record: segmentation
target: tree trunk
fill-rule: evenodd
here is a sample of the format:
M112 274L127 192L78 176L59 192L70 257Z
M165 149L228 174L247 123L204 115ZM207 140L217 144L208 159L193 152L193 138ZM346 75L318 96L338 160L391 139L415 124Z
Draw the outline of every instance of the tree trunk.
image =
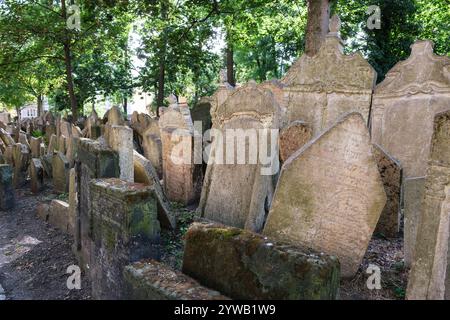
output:
M40 117L43 113L43 97L42 95L38 95L37 98L37 116Z
M16 107L17 119L17 124L20 124L21 114L21 109L20 107Z
M127 109L128 101L127 97L124 97L123 102L123 108L125 116L128 116L128 111Z
M329 31L330 2L333 0L308 0L308 19L306 29L305 49L305 53L309 56L313 56L317 54L325 38Z
M226 51L226 55L227 75L227 79L229 84L234 87L236 84L234 73L234 53L232 45L228 44Z
M64 57L66 72L66 78L69 96L70 103L72 114L72 122L76 122L78 118L78 113L77 102L74 90L74 86L72 72L72 61L70 43L70 39L67 29L63 44L64 48ZM62 16L65 22L67 19L66 4L66 0L61 0L61 4Z
M163 31L162 40L160 51L159 67L158 78L158 84L157 105L156 114L159 118L159 107L164 106L165 91L164 93L165 81L165 69L166 63L167 41L167 36L165 28ZM167 19L168 12L167 5L163 0L161 10L161 17L163 21Z

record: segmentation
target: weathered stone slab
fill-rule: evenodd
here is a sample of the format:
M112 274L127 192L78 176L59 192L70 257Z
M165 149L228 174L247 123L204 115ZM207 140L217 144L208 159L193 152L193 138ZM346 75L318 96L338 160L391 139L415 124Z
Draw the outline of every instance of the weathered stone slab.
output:
M32 158L38 158L40 157L42 138L39 138L31 137L30 143L31 153Z
M375 230L375 233L380 233L387 237L393 238L397 236L400 230L401 212L401 199L402 177L402 169L400 163L388 154L378 145L374 144L373 151L382 180L387 198L386 204L382 212Z
M294 153L310 141L312 136L312 132L310 126L305 123L301 121L294 121L280 131L280 158L283 163Z
M68 193L68 178L70 166L69 162L65 155L60 152L58 152L53 155L52 164L52 175L54 188L56 192L63 193Z
M138 183L142 183L145 185L154 187L154 190L158 200L158 219L160 222L162 227L165 227L171 229L176 229L176 218L172 210L171 205L164 192L155 169L152 165L150 161L135 151L134 151L133 155L134 159L134 182Z
M162 150L163 176L164 186L164 190L169 200L185 204L192 203L199 199L201 191L202 172L201 161L196 160L194 146L196 139L201 141L201 137L194 130L194 129L188 108L170 107L166 109L160 107L160 118L159 122Z
M90 180L98 178L110 178L119 177L119 161L117 153L110 148L98 141L94 141L86 138L76 139L78 145L76 158L77 184L78 205L77 220L77 229L75 233L75 240L74 251L77 257L80 266L87 272L89 268L92 248L93 247L91 238L92 228L91 217L89 213L90 207Z
M371 128L373 141L381 146L401 163L404 170L405 177L418 177L425 176L432 133L434 116L438 113L450 109L450 79L448 75L450 68L450 58L433 54L433 43L429 41L418 41L412 45L411 56L406 60L398 63L386 74L386 79L376 87L373 100Z
M12 167L7 164L0 164L0 210L4 211L9 210L13 208L15 204L15 198L13 184L13 174Z
M446 276L449 235L450 189L450 111L435 115L433 134L430 146L430 154L425 182L423 205L418 227L414 255L407 288L407 299L444 299L446 288L450 283L446 283Z
M160 227L157 217L156 200L152 187L147 187L141 184L131 183L114 178L112 179L98 179L90 181L90 214L92 221L92 231L93 249L91 259L90 272L92 283L92 294L95 299L119 299L123 297L125 284L123 278L123 268L132 262L147 258L159 258L158 248Z
M271 91L259 87L254 83L250 83L238 89L213 113L213 127L216 131L205 176L198 212L201 217L239 228L243 228L256 232L260 232L267 214L267 204L270 203L274 188L273 175L278 174L279 164L278 137L271 134L271 128L278 134L280 109ZM266 159L262 161L261 154L265 155Z
M49 144L47 150L47 154L53 156L54 153L57 148L58 141L57 140L57 136L54 134L52 134L49 140Z
M408 268L414 260L414 249L417 236L417 232L419 225L420 215L423 209L423 201L425 186L425 177L420 177L416 178L406 178L404 184L403 189L404 197L403 195L404 211L404 256L405 264Z
M362 260L386 201L386 195L373 153L368 130L361 115L356 113L352 113L345 116L334 126L293 154L283 166L268 218L263 233L281 241L286 241L337 256L341 264L342 275L349 278L355 274Z
M281 82L285 85L284 89L287 107L287 115L288 123L299 119L311 125L313 138L334 124L343 115L351 112L357 112L361 114L366 124L368 120L372 93L376 80L376 72L366 60L358 53L348 56L343 53L343 42L337 33L330 33L326 38L318 53L311 57L304 54L294 63Z
M77 176L75 168L71 168L69 172L69 200L68 198L69 204L69 220L68 222L69 226L69 230L72 230L73 234L77 229L78 215L78 195Z
M131 128L123 126L112 125L109 130L109 139L108 143L111 148L118 153L119 157L120 175L120 179L130 182L134 181L133 149L133 132Z
M260 235L239 229L209 224L194 223L188 231L185 238L186 242L183 264L183 272L191 276L207 287L217 290L234 299L290 299L294 300L329 299L336 299L339 283L339 263L337 258L294 246L282 245L272 241Z
M157 121L153 119L151 119L147 128L143 133L142 142L142 146L145 157L150 160L153 166L157 170L158 176L162 177L162 145L159 125Z
M18 143L13 146L12 161L13 159L14 170L13 185L17 188L23 185L26 181L27 176L27 172L29 165L31 159L29 149L25 144Z
M124 276L127 288L127 293L126 298L133 300L226 300L230 299L217 292L202 286L195 280L182 273L154 260L147 260L134 263L125 267Z
M44 185L44 168L42 163L40 159L36 158L31 159L30 167L31 187L31 191L35 194L39 193L43 189Z
M49 224L68 234L74 234L69 223L69 204L63 201L59 200L52 200L49 207L48 216L48 220L47 220Z

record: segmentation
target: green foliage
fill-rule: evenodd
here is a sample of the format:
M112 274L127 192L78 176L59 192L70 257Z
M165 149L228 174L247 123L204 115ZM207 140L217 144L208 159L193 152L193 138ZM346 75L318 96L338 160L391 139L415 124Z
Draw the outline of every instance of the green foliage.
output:
M66 110L70 107L64 50L64 43L70 44L71 68L75 94L79 109L89 112L85 106L93 104L98 95L107 96L119 105L131 96L134 88L142 87L145 91L157 94L159 83L163 80L165 97L171 93L188 97L191 106L202 96L212 94L216 88L219 70L226 65L225 52L214 47L219 43L233 50L237 82L245 82L251 79L262 81L282 77L296 58L303 53L307 12L306 0L196 0L188 1L160 0L97 1L81 0L74 1L81 8L81 30L68 30L61 9L61 1L31 0L5 0L0 2L0 103L10 108L18 108L43 96L48 96L56 111ZM410 54L410 45L417 39L430 39L434 41L436 54L450 55L450 13L448 0L334 0L332 10L341 16L343 37L347 42L347 52L361 51L378 73L378 81L382 80L387 71ZM381 10L381 29L368 30L366 8L377 4ZM142 40L135 52L130 43L130 35L141 34ZM134 55L145 61L143 66L134 66Z
M32 137L37 138L43 137L45 135L44 132L43 132L40 130L36 130L32 132L31 135Z

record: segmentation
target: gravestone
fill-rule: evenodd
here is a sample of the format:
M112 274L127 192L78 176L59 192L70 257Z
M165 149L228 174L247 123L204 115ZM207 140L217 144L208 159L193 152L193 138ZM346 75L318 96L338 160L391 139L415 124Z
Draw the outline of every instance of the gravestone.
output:
M288 123L297 120L305 121L311 126L313 138L330 127L342 116L350 112L357 112L361 114L365 123L368 123L372 92L376 81L376 72L359 52L348 56L344 54L343 43L339 35L339 28L328 34L318 53L311 57L304 53L293 65L281 81L285 86L284 90L287 108L287 117Z
M312 135L312 131L310 126L305 123L301 121L294 121L280 131L280 161L284 162L294 153L302 147L311 140Z
M50 138L49 143L47 150L47 155L51 155L52 156L57 149L57 138L56 134L52 134Z
M415 243L414 256L408 282L407 293L407 299L413 300L420 299L444 299L446 290L449 290L450 283L446 281L447 260L449 236L450 216L450 110L436 115L434 119L433 133L430 145L430 154L426 173L423 203L417 231L417 237Z
M152 187L134 183L130 183L122 180L113 178L114 179L98 179L90 181L90 209L89 214L92 220L92 232L91 236L93 243L90 271L92 287L92 294L95 299L121 299L124 294L123 268L131 262L147 258L159 259L158 247L160 234L160 226L157 219L156 198Z
M13 146L12 153L12 157L14 168L14 174L13 183L16 188L21 187L26 181L27 176L27 172L29 165L31 159L28 147L25 144L18 143Z
M211 224L193 223L185 235L186 240L182 269L184 273L194 278L207 287L217 290L233 299L246 300L270 299L281 300L318 300L322 299L331 300L336 299L339 286L339 263L337 258L295 246L287 246L257 234L240 229Z
M199 134L195 132L190 116L189 109L179 107L174 103L167 108L160 108L160 118L159 122L162 150L162 158L164 190L169 200L172 201L187 204L194 202L199 198L201 191L202 174L201 165L201 161L196 160L195 155L195 141L201 141Z
M15 204L15 198L13 184L13 174L12 167L7 164L0 164L0 210L4 211L9 210L13 208Z
M31 191L35 194L39 193L43 189L44 185L44 168L42 163L40 159L38 158L33 158L31 161L30 167L31 187Z
M60 152L58 152L53 155L52 164L52 176L53 180L54 190L60 193L68 193L68 178L70 166L69 162L65 155Z
M160 130L159 126L158 121L154 119L150 119L147 127L143 133L142 142L142 146L145 157L150 160L152 164L158 173L159 177L162 177L162 146Z
M115 125L109 126L109 139L108 143L111 148L118 153L119 157L120 175L120 179L130 182L134 181L133 149L133 131L130 127Z
M433 53L433 43L429 41L418 41L412 45L412 51L410 56L407 60L397 63L387 74L385 80L376 87L373 98L371 129L372 133L372 141L383 147L388 153L399 161L403 166L405 178L425 176L428 156L433 128L433 121L436 114L450 109L450 58L443 56L438 56Z
M270 202L273 189L273 175L278 174L279 164L278 137L273 135L272 129L278 134L280 109L271 91L258 86L252 82L235 91L213 114L213 121L214 137L202 191L202 195L198 209L198 214L202 217L231 226L247 229L256 232L261 231L267 212L267 207Z
M414 260L414 251L420 215L423 209L423 199L425 187L425 177L419 177L415 178L406 178L404 184L404 222L404 256L405 264L408 268Z
M78 192L77 179L77 174L75 168L71 168L69 172L69 197L68 201L69 207L69 215L68 220L69 230L73 230L72 231L73 234L77 229L77 225L78 219L77 221L78 203L78 195L77 190Z
M335 125L292 155L283 165L268 218L263 233L280 241L285 241L339 257L342 277L351 277L357 272L386 201L386 195L373 153L368 130L362 115L352 112L339 120Z
M375 230L375 233L381 233L386 237L393 238L397 236L400 230L401 212L401 199L402 177L402 169L398 161L394 159L379 146L374 143L373 148L374 154L383 183L385 192L387 197L386 204L382 212Z
M163 227L170 229L176 229L176 218L172 211L171 205L164 192L160 182L159 178L155 169L150 161L138 153L139 152L133 151L134 167L134 182L139 183L143 183L144 185L153 186L156 196L158 200L158 219Z
M42 139L41 137L37 138L33 137L32 136L30 142L31 154L32 158L39 158L40 156Z
M91 216L89 215L90 205L90 186L89 182L93 179L102 178L110 178L119 177L120 172L119 165L119 159L117 153L110 148L100 142L84 138L76 139L78 145L75 166L77 178L77 188L78 206L76 222L74 252L80 266L83 270L88 271L91 257L92 246L93 247L91 238L92 230Z

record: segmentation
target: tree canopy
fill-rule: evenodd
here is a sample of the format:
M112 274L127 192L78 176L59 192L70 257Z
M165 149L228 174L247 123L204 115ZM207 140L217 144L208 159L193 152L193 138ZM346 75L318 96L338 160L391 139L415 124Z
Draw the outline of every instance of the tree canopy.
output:
M262 81L282 77L289 67L305 50L305 32L308 19L307 0L193 0L189 1L161 0L107 0L99 1L77 0L5 0L0 2L0 102L9 108L18 108L28 102L36 100L39 106L44 96L49 97L55 110L69 110L73 115L88 114L98 95L107 96L125 109L134 89L139 88L155 96L153 108L165 104L164 98L171 93L188 97L192 103L215 90L220 69L228 67L229 82ZM347 51L361 51L376 70L380 82L392 66L409 55L411 44L418 39L432 39L435 43L435 51L442 55L450 55L450 3L446 0L331 0L331 13L337 13L342 19L342 37L347 43ZM367 22L371 14L368 8L374 5L379 6L381 15L380 28L369 28ZM79 19L79 28L71 26L69 21ZM135 44L129 39L138 37L139 41Z

